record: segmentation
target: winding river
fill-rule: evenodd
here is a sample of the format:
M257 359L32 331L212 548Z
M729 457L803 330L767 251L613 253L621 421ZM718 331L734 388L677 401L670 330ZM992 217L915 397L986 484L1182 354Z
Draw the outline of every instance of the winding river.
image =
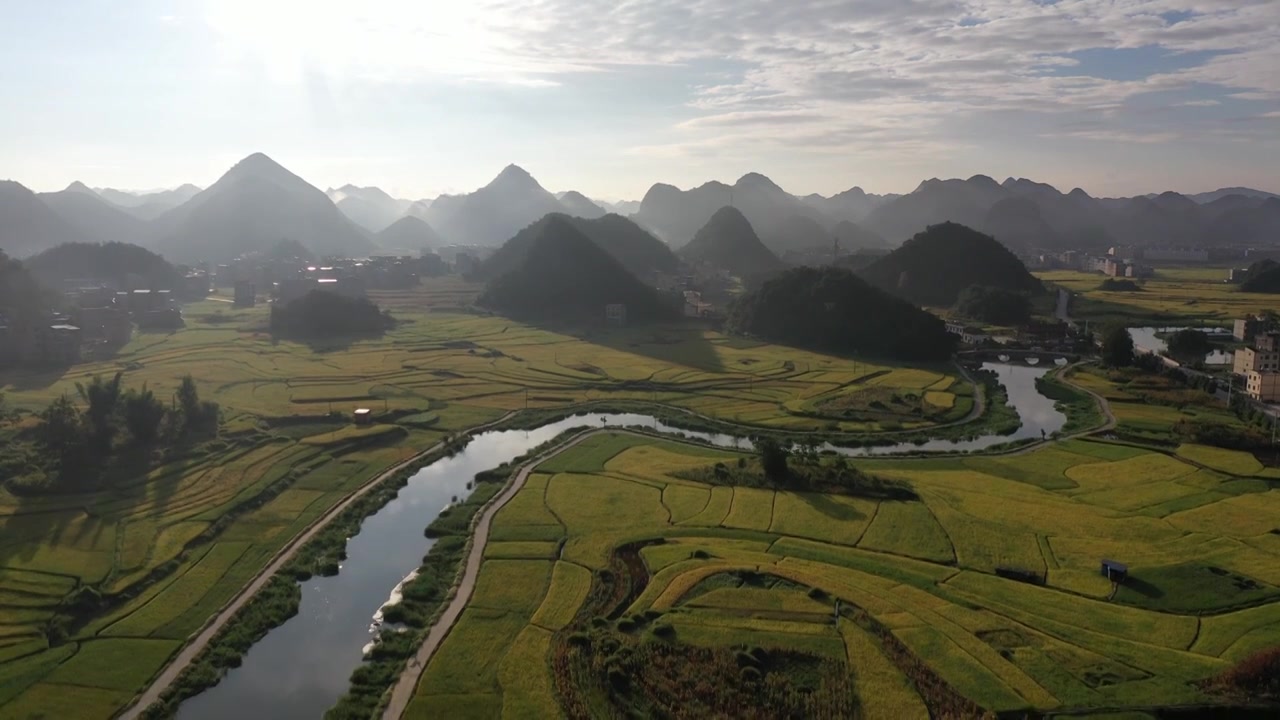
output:
M661 432L699 438L722 447L751 448L750 440L731 435L694 432L675 428L646 415L593 413L574 416L528 431L493 431L477 434L462 452L420 469L390 503L364 521L358 534L348 541L347 558L337 576L312 578L303 584L300 612L258 642L217 686L184 702L177 715L184 720L319 718L346 692L351 672L362 662L363 648L373 639L375 616L410 570L416 569L433 542L422 531L455 496L463 496L475 474L514 459L568 429L585 425L640 426ZM842 448L827 444L822 449L855 456L978 451L1007 442L1050 435L1062 429L1067 419L1034 385L1050 368L988 363L982 367L995 371L1022 423L1011 435L991 435L960 441L940 440L867 448Z

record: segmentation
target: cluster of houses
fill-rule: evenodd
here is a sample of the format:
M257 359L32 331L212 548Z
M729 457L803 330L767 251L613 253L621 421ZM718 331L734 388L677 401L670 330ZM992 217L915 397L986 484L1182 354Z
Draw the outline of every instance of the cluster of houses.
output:
M1234 321L1233 338L1248 345L1234 352L1233 372L1244 379L1246 393L1254 400L1270 403L1280 401L1280 329L1269 316L1252 316Z
M64 293L65 309L49 312L37 322L20 323L0 315L0 367L23 365L30 366L65 366L80 362L85 354L95 355L119 348L131 339L135 324L139 329L171 329L183 326L183 319L172 290L153 290L149 289L115 290L104 285L92 285L68 290Z
M296 258L243 258L217 267L213 272L213 284L218 288L235 288L235 305L243 307L251 307L259 294L268 295L278 301L287 302L305 295L312 290L319 289L352 297L363 297L368 290L399 290L416 286L421 278L449 273L450 265L435 253L424 253L420 256L377 256L359 259L329 258L320 263ZM460 257L472 257L461 252Z

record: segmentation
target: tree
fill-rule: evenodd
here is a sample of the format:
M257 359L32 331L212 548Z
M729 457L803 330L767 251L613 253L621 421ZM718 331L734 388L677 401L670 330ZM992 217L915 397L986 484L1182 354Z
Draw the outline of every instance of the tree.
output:
M50 404L39 416L41 421L36 430L36 441L65 468L75 464L84 448L84 425L80 409L64 394Z
M131 390L125 393L123 400L123 414L126 426L133 440L140 445L148 446L154 443L158 437L160 426L166 411L164 406L144 384L141 391Z
M1169 356L1183 362L1201 360L1213 350L1213 345L1207 334L1201 331L1188 328L1176 332L1170 336L1167 342Z
M217 403L200 400L198 389L192 376L188 374L183 377L176 394L178 407L181 414L181 426L184 433L205 432L216 429L218 420L219 407Z
M1029 298L1023 293L997 287L973 285L962 291L956 304L956 309L961 315L981 321L1001 325L1015 325L1023 323L1031 318L1032 308Z
M110 453L111 445L117 430L116 421L122 395L121 384L122 373L118 372L111 380L107 381L94 374L88 384L76 383L77 392L88 404L85 416L94 450L100 457Z
M1105 365L1112 367L1128 367L1134 363L1135 351L1133 341L1126 327L1122 325L1117 325L1109 328L1104 332L1102 347L1102 359Z
M757 441L756 446L760 454L762 466L766 478L776 483L785 483L788 478L788 463L789 451L774 439L769 437L762 437Z

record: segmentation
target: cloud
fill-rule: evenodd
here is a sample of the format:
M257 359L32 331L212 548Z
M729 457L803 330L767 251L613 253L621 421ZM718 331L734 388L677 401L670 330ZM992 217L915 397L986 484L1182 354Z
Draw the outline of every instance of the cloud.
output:
M1280 44L1275 25L1275 0L1064 0L1043 4L1021 0L472 0L450 3L413 0L209 0L204 19L226 43L233 57L256 57L278 80L304 76L303 67L316 67L342 81L387 83L477 82L570 88L583 73L605 73L623 84L636 66L667 66L687 71L686 114L660 130L672 134L670 141L644 147L723 151L733 142L754 142L824 153L840 148L861 154L890 148L927 151L967 141L953 130L960 122L994 113L1020 114L1031 134L1087 117L1105 126L1072 137L1102 141L1162 142L1202 129L1204 110L1192 119L1193 110L1225 102L1280 101ZM1133 111L1130 105L1144 96L1208 87L1225 100L1170 100L1171 112L1188 116L1184 125L1149 126L1151 114ZM1084 73L1082 52L1104 64L1147 53L1150 65L1114 73ZM1123 49L1113 60L1105 52Z

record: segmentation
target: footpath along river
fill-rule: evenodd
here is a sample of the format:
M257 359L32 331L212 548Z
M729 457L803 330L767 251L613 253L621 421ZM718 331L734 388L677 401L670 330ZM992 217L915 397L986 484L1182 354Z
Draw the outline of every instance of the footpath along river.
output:
M751 448L750 440L736 436L681 430L643 414L589 413L560 420L533 430L491 431L477 434L462 452L420 469L392 501L364 521L358 534L348 541L347 558L337 576L312 578L304 583L299 613L266 635L218 685L184 702L177 715L182 720L271 720L320 718L346 691L350 674L359 664L375 632L375 616L409 572L415 569L434 541L424 537L423 530L455 496L464 498L475 475L514 459L568 429L586 425L637 426L663 433L699 438L721 447ZM844 448L828 445L821 448L852 456L978 451L1005 442L1051 435L1064 427L1067 418L1035 388L1035 380L1051 368L987 363L982 366L996 372L1022 422L1015 434L991 435L960 441L941 440L864 448Z

